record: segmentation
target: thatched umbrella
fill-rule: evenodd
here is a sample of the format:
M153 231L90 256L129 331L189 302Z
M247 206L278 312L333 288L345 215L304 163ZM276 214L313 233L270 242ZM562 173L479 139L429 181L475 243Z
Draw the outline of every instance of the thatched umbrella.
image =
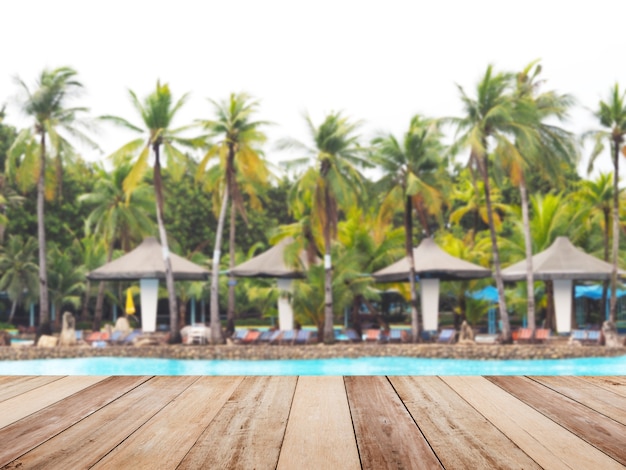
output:
M300 256L300 267L288 266L285 260L285 249L289 244L293 243L293 238L287 237L280 241L274 246L268 250L234 267L228 272L237 277L277 278L278 287L283 293L290 292L292 287L292 280L306 277L304 271L308 266L307 256L303 251ZM294 325L293 310L289 301L286 295L280 295L278 302L279 324L280 330L292 330Z
M554 289L554 298L557 332L562 333L571 332L572 292L573 280L610 280L613 265L588 254L575 247L566 236L557 237L550 247L532 257L533 269L533 275L535 280L553 281ZM502 278L507 281L520 281L526 279L526 261L522 260L502 270ZM623 270L618 270L618 275L622 276L626 274Z
M165 280L165 265L163 260L162 247L154 237L149 237L133 250L117 259L112 261L89 273L86 277L91 280L133 280L137 279L140 281L142 314L142 328L144 332L156 332L156 321L157 297L159 280ZM173 275L175 280L206 280L209 276L209 271L176 254L170 253Z
M493 273L488 269L451 255L441 249L432 238L425 238L418 247L413 249L413 254L416 277L419 282L423 322L423 330L428 331L438 330L439 298L439 286L440 280L465 280L490 277ZM396 282L409 281L410 268L408 259L404 257L391 265L372 274L377 282Z

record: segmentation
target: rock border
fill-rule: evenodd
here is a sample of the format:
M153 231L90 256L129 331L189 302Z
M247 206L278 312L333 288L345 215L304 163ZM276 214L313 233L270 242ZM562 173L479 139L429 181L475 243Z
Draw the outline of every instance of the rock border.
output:
M369 357L406 357L429 358L472 359L486 360L491 359L553 359L626 356L626 347L612 348L601 346L580 346L566 344L502 345L459 344L455 345L421 344L363 344L307 345L169 345L148 346L66 347L43 348L30 346L16 347L0 347L0 360L19 360L59 358L113 357L168 358L174 359L257 360L350 358Z

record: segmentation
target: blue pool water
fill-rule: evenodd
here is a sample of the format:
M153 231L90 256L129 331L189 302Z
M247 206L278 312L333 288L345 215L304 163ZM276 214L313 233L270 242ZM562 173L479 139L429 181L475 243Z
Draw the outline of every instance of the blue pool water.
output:
M30 360L22 361L0 361L0 375L209 375L213 376L234 375L440 375L626 375L626 356L608 358L587 358L548 360L470 360L387 357L373 357L350 359L288 360L188 360L104 357L90 358Z

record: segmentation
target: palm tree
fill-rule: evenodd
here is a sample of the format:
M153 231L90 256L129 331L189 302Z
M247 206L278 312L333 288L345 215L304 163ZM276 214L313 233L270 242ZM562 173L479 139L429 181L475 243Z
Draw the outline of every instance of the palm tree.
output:
M86 270L84 266L77 263L73 253L69 250L63 250L56 246L52 246L48 253L48 260L51 268L49 284L51 303L55 310L55 328L60 329L61 323L62 309L65 304L70 304L75 308L79 307L81 300L81 294L84 288L84 282L86 274Z
M516 101L511 94L512 75L507 73L494 73L493 68L490 64L485 74L478 84L475 98L468 97L462 87L458 86L466 115L461 118L449 118L444 120L456 125L459 136L452 149L470 147L469 164L473 171L477 171L483 182L491 242L496 284L499 295L499 305L503 342L512 342L509 317L506 308L499 250L492 208L489 175L489 144L494 141L500 153L507 152L512 153L517 151L512 139L523 130L525 119L520 119L519 110L516 106Z
M414 342L420 341L420 327L416 288L413 252L413 209L418 213L425 236L430 236L429 215L441 215L442 197L441 192L438 188L437 172L442 166L441 156L443 149L440 141L441 135L434 122L417 115L412 118L409 129L400 143L393 135L377 138L373 141L374 151L374 160L382 169L384 173L380 183L386 194L380 210L393 213L397 207L404 207L405 252L409 261L410 271L409 280L410 284L412 319L412 337Z
M585 219L591 232L594 226L600 226L602 234L603 259L609 263L610 251L611 222L613 199L613 173L600 173L595 180L584 180L580 182L578 191L574 194L574 198L582 204L588 215ZM606 299L608 288L608 281L604 281L601 305L606 305Z
M374 279L361 273L370 273L382 268L397 260L404 253L403 242L405 235L403 227L393 228L390 221L386 223L382 222L380 217L375 210L365 211L358 207L353 207L348 210L345 218L338 226L338 243L336 249L338 256L336 265L342 267L343 284L348 289L342 289L341 293L352 305L352 326L360 337L362 333L360 321L360 307L364 303L372 315L378 315L378 311L371 302L380 300L380 295L374 288ZM334 283L338 283L338 275L334 273ZM352 269L344 269L349 265ZM338 300L333 296L334 302Z
M7 292L8 296L12 303L11 310L8 322L12 322L18 305L28 298L36 299L36 295L38 291L38 268L36 262L37 243L36 239L29 237L25 239L18 235L11 235L6 245L0 254L0 272L2 272L0 279L0 290Z
M617 82L611 90L607 101L600 101L599 108L595 113L602 126L609 130L601 130L588 133L585 136L595 138L595 145L590 160L590 169L597 156L604 150L604 140L608 139L610 143L611 156L614 168L613 177L613 223L612 264L610 310L610 321L614 326L616 321L617 300L616 296L619 242L619 155L621 151L626 157L626 147L624 147L624 138L626 134L626 92L620 92Z
M324 292L324 324L323 341L327 344L334 343L333 284L331 242L336 236L340 207L349 207L356 203L362 177L355 166L368 166L362 156L363 150L359 145L356 131L360 123L352 123L340 113L330 113L319 127L315 126L309 116L305 117L313 142L313 147L309 148L293 140L283 141L283 147L297 147L308 155L288 162L290 167L308 164L312 160L316 167L311 167L302 174L294 187L292 201L293 203L299 194L311 203L311 214L314 220L321 228L324 244L324 269L325 273Z
M88 109L80 107L67 107L68 102L82 90L82 85L76 78L77 72L67 66L51 70L43 70L36 82L35 88L31 91L26 83L19 78L15 79L25 95L22 104L22 108L25 114L34 119L34 128L23 130L18 136L9 153L14 161L22 156L22 168L34 174L37 187L37 210L39 253L39 290L40 312L40 331L45 332L49 327L49 307L46 244L44 213L45 182L47 173L46 166L48 158L53 159L56 167L57 181L61 181L62 159L72 154L72 148L59 132L61 130L86 142L93 144L79 129L78 116Z
M233 94L227 100L220 103L210 100L214 107L216 119L198 121L200 125L209 132L209 137L220 138L218 143L211 146L200 163L198 170L199 175L206 172L206 187L214 192L216 200L215 207L220 207L213 262L211 289L211 335L213 344L223 341L219 319L219 267L224 221L227 205L231 200L229 249L231 269L235 265L235 223L237 210L247 223L243 193L248 195L251 207L259 209L261 205L258 195L267 183L269 176L269 172L259 147L266 141L266 136L259 128L269 123L262 121L255 121L250 118L257 110L259 103L244 93ZM227 334L234 333L234 282L230 282L227 318ZM215 158L219 158L218 164L212 166L206 171L208 165ZM221 194L221 206L218 200Z
M553 91L539 93L541 67L536 61L531 63L517 75L517 87L514 94L516 108L522 111L517 114L528 119L525 125L517 127L514 151L509 145L504 146L501 157L508 168L512 182L518 186L520 191L522 215L525 238L528 324L532 332L533 339L536 324L535 317L533 269L532 262L532 244L530 230L528 208L528 198L525 173L531 168L541 168L541 174L558 182L562 174L562 163L572 162L576 153L572 134L545 121L554 119L563 120L566 116L567 109L573 104L573 99L568 95L560 95Z
M147 136L128 142L110 156L117 165L130 154L137 154L136 160L130 172L124 181L123 188L129 198L132 191L141 181L147 168L150 150L154 156L153 177L157 221L165 268L166 283L169 301L170 321L170 342L180 342L177 302L167 236L164 221L164 202L161 164L161 147L167 160L168 168L176 174L177 163L185 161L185 157L177 147L177 145L192 147L197 144L194 140L181 137L180 133L189 127L172 128L173 121L177 113L186 102L188 95L183 95L175 104L168 85L157 82L155 90L141 102L133 91L129 90L131 101L141 118L144 127L139 127L120 117L112 116L105 116L101 118L138 133L147 134Z
M154 195L151 187L140 181L126 192L122 188L133 168L132 164L128 161L122 161L109 173L103 168L98 168L97 177L93 192L81 195L78 201L93 208L85 222L86 234L92 233L100 237L106 247L106 262L111 262L115 246L119 246L124 252L128 252L138 240L153 232L154 225L149 216L154 203ZM98 331L100 327L106 282L102 280L99 285L93 322L93 330Z

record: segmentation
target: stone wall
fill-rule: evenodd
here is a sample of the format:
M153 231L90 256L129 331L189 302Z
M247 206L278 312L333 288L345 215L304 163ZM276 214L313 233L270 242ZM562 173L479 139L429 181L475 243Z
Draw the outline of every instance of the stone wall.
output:
M221 346L199 345L165 345L136 347L132 346L82 347L63 347L49 348L25 347L0 347L0 360L12 360L87 357L130 357L192 359L247 359L251 360L272 359L310 359L366 357L370 356L475 359L548 359L626 355L626 347L608 348L601 346L573 346L566 343L525 345L476 345L398 344L362 344L309 345L225 345Z

